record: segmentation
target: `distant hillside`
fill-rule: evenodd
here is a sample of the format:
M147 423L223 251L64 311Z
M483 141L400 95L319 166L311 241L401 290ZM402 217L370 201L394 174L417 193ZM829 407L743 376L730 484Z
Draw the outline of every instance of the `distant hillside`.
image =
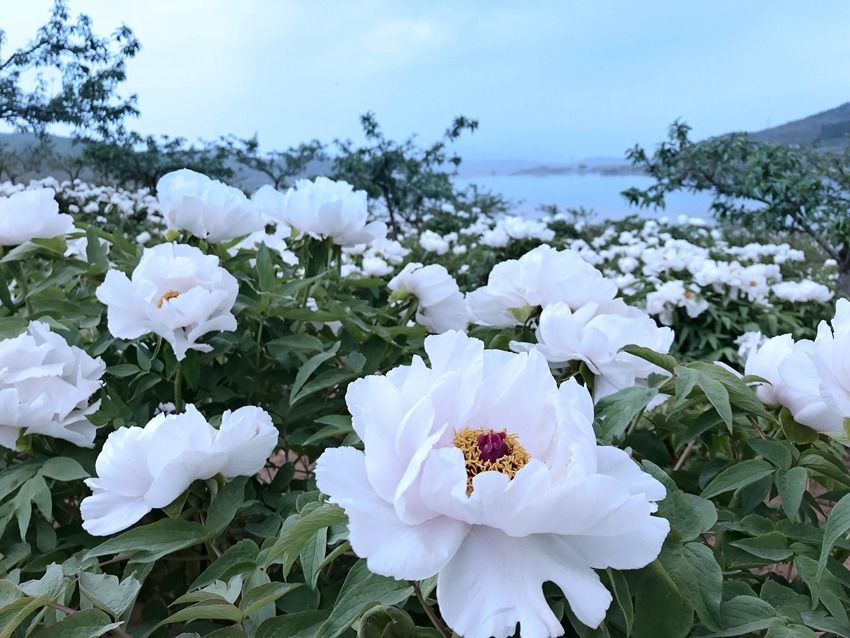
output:
M838 107L778 126L749 134L757 141L802 146L809 146L816 145L823 150L840 151L850 145L850 101Z

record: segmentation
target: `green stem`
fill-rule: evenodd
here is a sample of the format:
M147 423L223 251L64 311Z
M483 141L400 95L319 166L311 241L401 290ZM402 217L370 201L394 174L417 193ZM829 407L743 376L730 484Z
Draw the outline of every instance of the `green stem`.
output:
M264 324L263 316L261 315L259 318L259 324L257 332L256 341L256 367L258 371L260 368L262 348L262 340Z
M418 582L414 582L413 585L416 596L425 613L437 631L445 638L451 638L452 632L431 606L426 601L422 593Z
M26 283L26 276L23 267L19 262L16 269L16 278L23 302L27 310L28 317L32 315L32 310L30 302L28 298L29 293L29 289Z
M178 413L183 412L184 406L182 396L182 362L178 361L175 373L174 382L174 394L175 412Z

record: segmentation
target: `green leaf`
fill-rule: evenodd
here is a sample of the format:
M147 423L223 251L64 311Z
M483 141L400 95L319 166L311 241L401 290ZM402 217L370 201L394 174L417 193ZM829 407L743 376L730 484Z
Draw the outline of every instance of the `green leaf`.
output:
M784 471L777 472L776 484L781 501L783 510L790 519L796 518L798 512L805 492L808 481L808 474L805 468L801 467L797 467Z
M265 556L265 566L277 563L283 563L285 574L304 546L311 541L317 532L321 529L345 523L347 519L343 510L337 506L325 504L311 511L304 516L298 519L290 526L282 531L281 535L267 552Z
M794 564L798 571L801 578L809 588L814 604L820 600L829 613L846 626L849 621L846 609L847 597L840 581L828 570L818 573L818 562L805 556L795 556Z
M229 548L199 576L189 585L189 590L199 589L208 585L217 580L225 580L239 573L247 573L254 570L257 565L257 557L259 550L256 544L251 539L244 539Z
M102 611L95 609L88 609L71 614L52 626L43 628L32 636L32 638L97 638L121 626L123 622L112 622L111 618Z
M301 583L291 583L271 582L254 588L248 591L243 595L239 605L245 618L262 607L272 603L288 593L301 586Z
M793 555L793 551L788 548L787 539L781 532L775 531L755 537L730 542L730 545L739 548L752 555L773 562L778 562L786 560Z
M45 596L41 596L34 598L28 597L19 599L0 609L0 638L11 638L14 632L28 617L39 609L50 604L50 599Z
M320 365L335 356L341 343L336 341L330 350L316 354L307 360L300 368L297 373L289 394L289 405L292 406L299 400L299 393L301 389Z
M328 527L323 527L317 531L315 535L304 546L299 553L300 561L305 581L312 589L316 588L320 569L326 554Z
M774 472L774 466L762 460L747 460L732 465L721 472L706 486L701 495L704 498L712 498L720 494L738 489L756 482Z
M129 363L125 363L107 367L106 373L117 378L123 378L135 375L142 371L137 365Z
M676 359L670 355L659 353L649 348L635 345L627 345L620 350L645 360L671 373L673 373L677 364Z
M748 445L756 452L781 469L786 470L790 468L794 459L787 443L778 440L762 439L755 439L748 441Z
M241 476L230 480L216 495L210 504L206 522L206 528L210 536L221 534L235 517L238 510L244 503L244 489L249 477Z
M49 487L41 474L37 474L32 478L26 481L21 487L13 499L12 504L18 524L21 540L24 540L31 520L32 512L32 505L35 504L48 522L52 519L52 497Z
M350 571L329 616L319 629L316 638L335 638L343 633L370 608L378 604L396 605L406 600L413 594L413 588L407 583L374 574L368 571L365 560L359 560Z
M648 403L658 394L656 389L634 386L622 389L611 395L602 398L596 405L596 414L600 422L598 436L605 441L613 441L622 437L632 420L643 411Z
M847 494L838 501L829 514L824 529L824 536L817 568L817 578L820 579L826 569L827 561L834 546L839 539L847 535L850 530L850 494Z
M711 548L702 543L690 542L678 548L662 552L660 559L685 598L696 611L701 621L708 627L715 629L720 628L722 620L719 613L722 596L722 571Z
M207 537L207 532L201 524L175 519L162 519L153 523L131 529L96 546L85 555L85 559L118 554L130 554L133 562L152 562L176 551L202 543Z
M779 419L782 429L789 441L800 444L805 444L812 443L818 439L818 433L810 428L796 422L788 409L784 407L780 409Z
M225 620L235 622L241 621L243 615L241 610L236 606L226 602L202 602L183 609L169 616L158 624L161 625L172 624L180 622L188 622L196 620Z
M636 592L635 609L635 622L632 634L633 638L684 638L690 634L693 623L693 608L684 597L660 561L656 560L641 571L633 588Z
M634 608L628 582L621 572L610 569L607 570L611 583L611 588L618 606L624 618L626 625L626 634L627 638L630 636L634 623Z
M713 528L717 521L717 510L712 502L699 496L683 492L663 470L651 462L644 460L643 465L644 470L662 483L667 490L667 497L659 503L659 515L666 519L670 522L672 531L684 541L692 541Z
M267 620L260 625L256 634L256 638L315 638L317 632L322 623L328 618L329 610L311 610L293 613Z
M721 603L721 616L724 622L724 626L722 630L706 634L696 634L701 638L722 638L732 636L739 636L766 629L775 621L776 611L770 604L758 598L751 596L741 595Z
M727 388L720 382L700 374L696 382L725 424L731 429L733 418L732 409Z
M36 474L39 469L38 463L29 463L13 466L0 472L0 500L5 498L29 479Z
M827 616L820 612L803 611L801 615L803 622L808 626L816 630L833 634L842 638L850 638L850 627L831 617Z
M106 574L97 574L83 571L79 576L79 587L81 596L89 600L93 606L108 612L115 617L121 616L134 602L141 588L141 584L134 576L129 576L120 582L117 576Z
M771 625L768 631L765 635L765 638L818 638L817 634L803 625L795 624L785 624L781 621L777 620L774 624Z
M41 468L40 473L45 477L64 482L72 481L87 478L89 475L76 460L66 457L54 457L47 460Z
M57 237L49 239L34 239L18 246L6 253L4 257L0 259L0 263L10 263L27 259L36 254L45 252L57 256L63 256L67 246L64 237Z
M255 270L256 268L258 285L261 291L268 292L274 290L276 279L274 266L269 248L263 242L257 250L256 263Z
M44 573L41 578L24 582L19 585L20 590L26 594L33 597L44 596L54 601L58 600L61 596L65 587L64 574L61 566L55 563L53 563L47 566Z

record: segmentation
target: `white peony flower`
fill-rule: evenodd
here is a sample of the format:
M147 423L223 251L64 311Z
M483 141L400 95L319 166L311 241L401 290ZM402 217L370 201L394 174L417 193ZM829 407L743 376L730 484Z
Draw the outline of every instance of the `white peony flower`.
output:
M96 461L97 477L85 480L92 493L80 505L84 529L93 535L108 535L132 526L153 509L167 507L196 480L204 480L220 474L226 477L255 474L261 470L276 445L278 433L267 413L259 408L250 406L222 414L221 427L217 430L206 421L193 405L188 405L184 414L158 414L144 427L121 428L110 434Z
M382 258L377 256L369 255L362 258L362 268L365 275L372 277L383 277L392 273L394 269Z
M824 285L813 281L809 279L805 279L797 282L789 281L774 284L771 291L780 299L791 302L807 302L812 301L821 303L825 303L831 300L833 296L832 291Z
M0 445L14 450L20 433L44 435L65 440L82 447L92 447L96 429L86 417L98 409L99 402L89 403L91 397L100 387L105 365L101 359L94 359L78 347L69 345L64 338L50 330L47 324L33 320L26 332L16 337L0 341Z
M65 235L73 230L73 219L69 214L59 213L58 204L54 198L55 192L49 187L40 189L24 190L13 194L9 197L0 197L0 246L15 246L37 238L51 238Z
M126 339L135 339L147 333L155 333L170 343L178 360L182 360L190 349L206 352L212 350L211 345L196 343L205 334L215 331L232 331L236 329L236 321L231 311L238 293L238 283L232 275L219 265L218 257L204 254L199 248L182 244L166 243L145 249L142 258L129 279L123 272L109 270L104 282L96 291L97 298L107 306L109 330L113 336Z
M683 282L679 280L671 280L662 284L654 291L649 293L646 298L646 309L649 314L658 316L662 324L669 325L673 322L673 311L678 307L683 307L689 317L694 318L706 311L710 305L699 293L699 289L693 285L686 288Z
M436 264L425 266L419 263L408 263L401 272L388 283L388 287L393 293L392 297L401 298L407 295L414 295L418 301L416 321L432 332L441 333L450 330L466 330L469 322L469 314L464 297L455 281L444 266Z
M563 302L576 309L590 302L604 303L613 299L618 291L616 283L603 277L598 270L586 262L575 252L568 250L558 251L547 245L541 245L527 253L517 260L508 260L495 265L489 276L487 285L467 294L467 301L471 313L476 323L495 326L511 326L523 323L522 316L535 307L544 307L550 303Z
M818 431L833 435L847 442L843 426L845 419L850 418L850 359L847 355L850 350L850 301L841 298L836 305L836 312L831 324L823 320L819 325L815 341L803 340L795 344L793 350L780 365L780 373L787 389L783 402L789 409L797 421Z
M645 381L651 373L664 374L663 370L645 360L619 350L629 344L646 347L661 353L667 353L675 335L670 328L660 327L645 313L618 300L607 304L588 303L573 312L566 303L550 304L543 309L536 332L538 345L511 342L512 349L521 351L536 347L550 363L561 364L572 361L584 361L594 375L594 399L598 400L621 389L636 385L639 380Z
M744 374L757 376L764 379L769 383L759 383L756 388L756 392L760 400L764 403L771 406L784 405L788 399L788 390L780 372L780 366L790 355L795 345L791 334L784 334L767 340L753 351L745 360ZM761 333L755 333L760 337Z
M293 266L298 264L298 257L287 247L286 240L291 234L290 229L285 224L277 223L272 233L268 233L266 229L259 230L252 233L228 249L229 254L234 255L240 250L244 249L253 251L257 250L262 243L271 250L279 253L283 262L288 265Z
M593 408L588 392L571 379L558 387L543 357L537 352L517 354L485 349L482 342L453 331L425 340L430 368L419 358L382 376L369 376L350 384L346 397L355 430L364 443L365 452L349 447L326 450L316 464L317 486L345 509L349 520L349 539L356 554L366 558L371 572L402 579L420 580L438 574L437 597L442 617L457 634L470 638L513 636L518 621L523 636L555 637L565 632L543 596L542 584L549 580L561 588L578 620L594 628L602 622L612 599L593 569L636 569L654 561L669 530L668 521L652 516L666 489L618 448L597 446L592 426Z
M445 238L433 231L429 230L425 230L419 237L419 244L426 252L433 252L439 255L445 255L448 251L450 246L449 242Z
M277 211L280 219L299 231L317 239L331 239L336 245L347 246L359 244L367 244L386 235L386 226L381 222L367 223L367 196L365 190L354 191L351 185L342 181L334 181L324 177L317 177L314 181L306 180L297 180L295 189L289 189L282 207L267 206L267 211L273 214ZM272 188L266 185L253 197L264 202L273 198L272 194L261 191Z
M169 228L189 231L194 236L212 242L225 242L263 229L263 220L242 191L189 169L181 169L164 175L157 184L157 193L164 217Z
M738 336L734 342L738 347L737 355L740 362L745 363L768 339L759 331L748 331Z

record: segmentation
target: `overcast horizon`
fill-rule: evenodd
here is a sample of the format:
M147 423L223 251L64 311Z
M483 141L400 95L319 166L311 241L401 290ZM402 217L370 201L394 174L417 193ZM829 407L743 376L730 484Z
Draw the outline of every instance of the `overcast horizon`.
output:
M794 3L695 2L683 7L671 1L623 5L609 1L590 4L543 2L512 7L506 3L393 2L370 0L352 5L339 2L304 3L251 0L240 2L186 0L181 3L71 0L71 12L91 15L97 33L109 33L122 22L132 27L144 48L129 64L124 93L138 93L141 117L128 122L137 131L207 139L230 133L246 137L257 133L265 149L279 148L310 139L358 138L360 113L374 111L387 132L396 138L417 132L426 143L440 134L456 114L479 119L480 129L457 145L465 159L567 162L588 157L620 157L633 144L655 145L675 118L683 118L698 138L737 130L757 130L838 106L850 98L850 81L843 70L850 53L850 3L823 2L816 14ZM24 6L11 0L0 0L0 25L9 39L0 56L25 43L49 15L52 0L31 0Z

